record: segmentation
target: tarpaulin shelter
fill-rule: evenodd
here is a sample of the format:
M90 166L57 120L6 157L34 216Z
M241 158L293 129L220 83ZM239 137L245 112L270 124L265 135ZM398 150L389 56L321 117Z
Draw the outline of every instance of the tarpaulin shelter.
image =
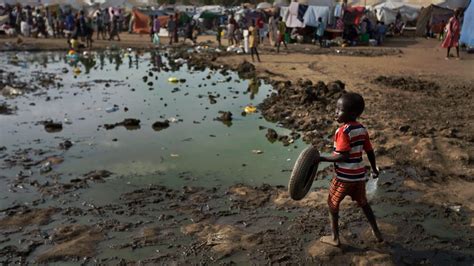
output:
M276 0L273 2L273 6L276 7L287 7L289 6L289 2L286 0Z
M424 36L426 33L426 26L429 22L431 25L431 29L433 33L438 33L442 31L444 24L448 22L449 18L453 15L454 11L450 9L437 6L438 5L431 5L427 7L420 10L420 14L417 20L416 31L417 36Z
M374 10L377 18L379 21L383 21L387 25L391 23L395 22L397 14L400 13L403 22L407 22L416 21L419 15L421 8L421 6L410 4L403 2L397 2L392 0L388 0L388 1L378 4L372 7L372 10Z
M359 6L355 7L347 7L345 8L343 18L344 24L349 25L353 24L358 25L361 21L362 18L365 13L365 7Z
M132 12L135 18L134 21L133 32L137 33L146 34L150 33L151 29L150 30L151 21L150 23L151 16L158 16L158 18L160 22L161 27L166 27L167 23L169 19L169 16L163 12L159 10L145 10L133 9Z
M306 26L310 26L315 27L319 24L318 22L318 18L321 17L323 22L327 25L328 25L330 15L329 8L330 7L324 6L308 6L308 8L305 13L303 19L304 17L304 23Z
M460 8L466 8L469 4L469 0L446 0L444 1L436 4L437 6L454 10Z
M462 43L463 43L472 48L474 47L474 2L471 1L464 13L464 19L461 32L460 41Z
M286 23L286 26L290 28L304 28L305 26L303 22L299 19L298 20L299 9L299 5L301 5L297 2L291 2L290 6L288 7L288 11L285 18L284 19Z
M267 2L262 2L258 4L256 8L259 9L268 9L272 7L272 4L271 4Z

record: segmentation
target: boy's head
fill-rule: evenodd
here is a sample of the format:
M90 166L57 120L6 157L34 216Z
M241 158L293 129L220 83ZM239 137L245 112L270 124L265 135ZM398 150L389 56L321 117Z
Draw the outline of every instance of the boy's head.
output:
M345 123L349 122L354 121L361 115L365 107L365 103L363 98L360 94L356 93L346 93L338 99L336 106L336 118L337 122L341 123Z

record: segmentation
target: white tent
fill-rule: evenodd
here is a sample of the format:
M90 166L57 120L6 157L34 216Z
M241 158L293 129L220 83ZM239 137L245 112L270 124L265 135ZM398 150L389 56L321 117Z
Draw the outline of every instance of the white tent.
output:
M378 20L382 21L386 24L389 24L395 21L397 13L400 13L403 21L407 22L408 21L412 21L416 20L421 10L421 6L416 5L412 4L408 4L404 2L397 2L392 0L388 0L388 1L378 4L369 9L375 10L376 15Z
M472 2L471 2L464 14L464 21L462 27L460 39L461 42L472 48L474 47L474 3Z
M437 4L438 6L451 9L454 10L458 8L466 8L469 4L469 0L447 0Z
M286 0L276 0L273 2L273 6L276 7L287 7L289 6L289 2Z

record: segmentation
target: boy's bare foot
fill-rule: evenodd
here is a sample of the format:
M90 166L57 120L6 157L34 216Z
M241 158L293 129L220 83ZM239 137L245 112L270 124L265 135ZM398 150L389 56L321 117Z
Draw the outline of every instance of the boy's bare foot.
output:
M327 244L337 247L341 244L340 243L339 239L337 239L335 240L333 236L324 236L320 238L320 241L326 244Z
M385 241L384 240L381 233L379 231L377 232L373 231L373 234L377 241L377 242L381 243Z

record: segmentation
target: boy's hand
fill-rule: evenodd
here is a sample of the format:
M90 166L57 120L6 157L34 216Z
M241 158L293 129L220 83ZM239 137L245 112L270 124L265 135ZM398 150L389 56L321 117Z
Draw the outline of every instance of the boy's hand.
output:
M379 172L378 168L373 168L375 169L372 169L371 177L374 179L378 178L379 174Z

